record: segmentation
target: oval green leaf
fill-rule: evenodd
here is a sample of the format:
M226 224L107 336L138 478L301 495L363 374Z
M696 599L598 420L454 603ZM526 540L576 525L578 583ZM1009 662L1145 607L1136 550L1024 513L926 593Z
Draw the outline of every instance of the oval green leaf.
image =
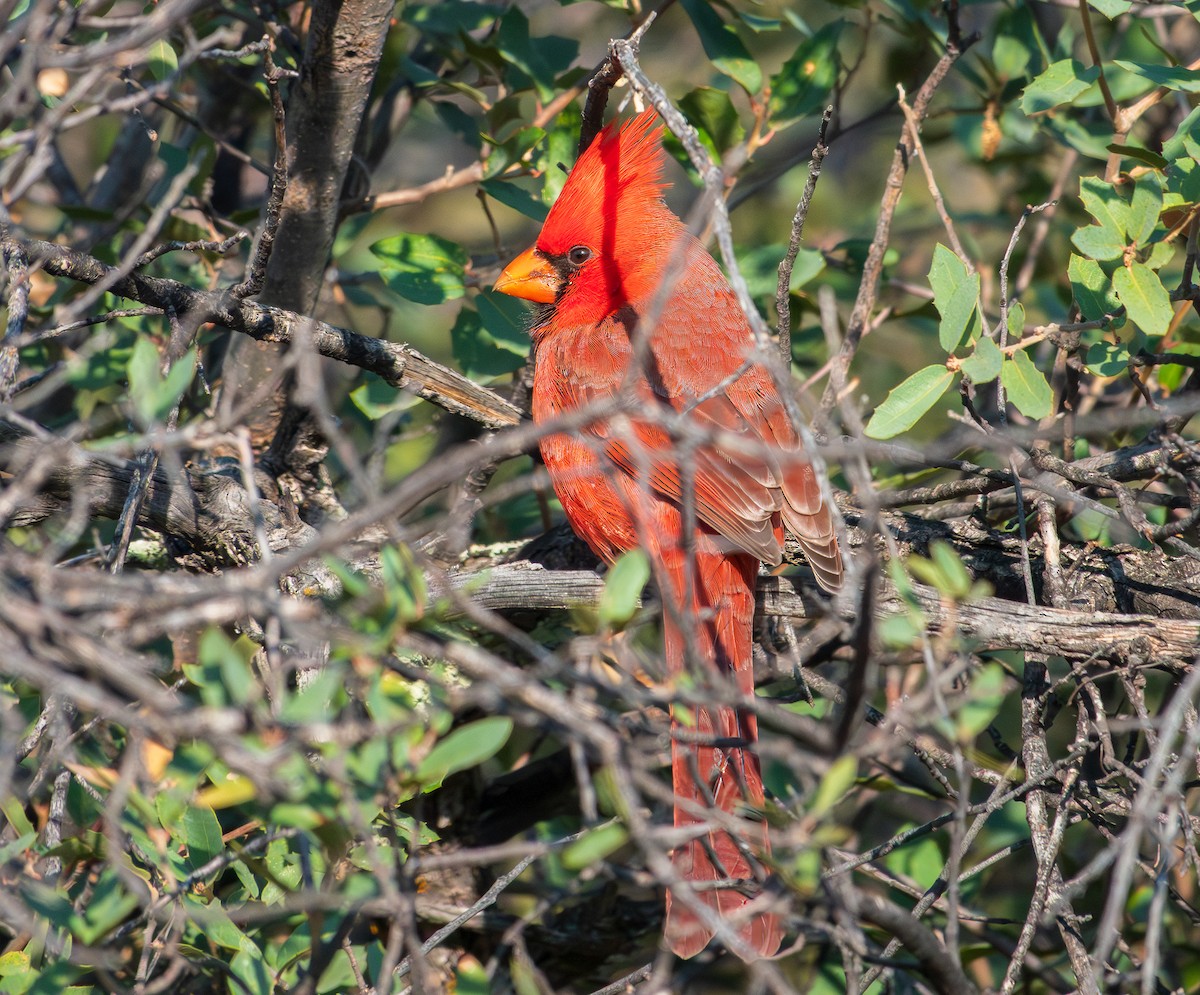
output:
M993 721L1006 695L1007 676L1000 664L992 662L984 665L972 679L968 688L966 700L957 713L956 734L960 743L969 743Z
M1100 74L1096 66L1085 67L1077 60L1069 59L1054 63L1032 81L1024 90L1021 100L1022 110L1028 114L1041 112L1071 101L1089 88Z
M819 784L808 813L811 818L818 819L828 813L854 784L857 774L857 758L852 755L843 755L833 762Z
M1120 302L1112 291L1111 281L1096 262L1092 259L1072 254L1068 266L1068 275L1072 288L1074 299L1084 320L1097 320L1120 309Z
M1124 254L1127 244L1124 238L1111 229L1097 225L1089 225L1075 231L1071 237L1072 244L1086 256L1096 260L1109 261L1121 259Z
M628 833L624 826L617 822L612 822L593 829L571 844L563 851L561 860L564 867L570 870L581 870L603 859L626 843L628 839Z
M710 5L702 0L682 0L682 5L696 29L705 52L716 69L736 82L749 94L754 95L762 88L762 72L731 25L725 23Z
M948 353L952 353L965 344L979 297L980 287L980 278L978 273L970 273L955 289L951 296L938 307L941 317L939 325L939 341L943 349Z
M601 623L607 627L618 628L627 623L633 616L639 605L641 593L650 576L650 564L646 553L638 548L622 554L608 571L599 604L598 612Z
M807 116L817 113L823 109L837 80L840 64L837 43L844 22L836 21L822 28L801 44L775 75L771 77L770 118L772 126L781 127Z
M983 384L993 381L1000 375L1003 358L1001 351L992 339L985 336L979 339L972 354L961 362L961 370L974 384Z
M1085 358L1085 364L1092 373L1105 377L1111 377L1120 375L1128 368L1129 360L1129 348L1123 343L1097 342L1088 347Z
M952 382L954 375L942 365L930 365L916 372L891 391L881 405L877 408L866 426L865 432L870 438L883 439L890 438L912 427L943 395Z
M1128 266L1119 268L1113 275L1112 286L1121 302L1125 306L1128 317L1147 335L1154 336L1165 334L1173 316L1173 310L1168 293L1159 276L1143 264L1135 261Z
M464 292L464 277L469 258L465 250L454 242L432 235L403 233L380 240L370 247L371 251L380 261L380 276L388 287L400 296L421 304L434 305L461 297Z
M1050 414L1053 402L1053 392L1045 377L1033 362L1025 350L1018 350L1012 358L1004 361L1001 372L1001 380L1010 400L1022 414L1032 419L1039 420Z
M416 776L426 791L438 787L449 775L475 766L493 757L506 743L513 729L513 722L509 717L493 716L469 723L453 731L434 746L418 767Z

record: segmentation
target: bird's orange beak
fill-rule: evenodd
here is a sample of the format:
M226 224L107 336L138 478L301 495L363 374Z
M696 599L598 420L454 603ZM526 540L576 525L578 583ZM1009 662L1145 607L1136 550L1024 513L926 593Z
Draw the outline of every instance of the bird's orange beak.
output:
M494 285L496 291L537 303L552 304L556 300L561 278L552 265L531 247L510 262Z

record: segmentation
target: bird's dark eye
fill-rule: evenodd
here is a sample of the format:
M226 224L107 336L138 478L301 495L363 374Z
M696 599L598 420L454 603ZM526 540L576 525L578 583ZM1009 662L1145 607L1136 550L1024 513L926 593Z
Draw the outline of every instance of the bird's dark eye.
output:
M581 244L570 249L568 255L568 261L574 266L580 266L589 260L593 254L591 249Z

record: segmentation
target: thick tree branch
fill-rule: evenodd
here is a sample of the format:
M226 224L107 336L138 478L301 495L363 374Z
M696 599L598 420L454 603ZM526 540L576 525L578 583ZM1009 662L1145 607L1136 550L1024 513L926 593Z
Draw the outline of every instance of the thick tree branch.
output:
M318 354L372 372L398 389L410 391L454 413L469 417L492 429L519 423L521 413L504 399L407 346L365 336L296 313L251 302L233 300L221 293L197 290L181 283L135 272L111 283L110 293L182 315L199 314L203 319L264 342L289 343L302 334ZM93 285L111 278L112 268L85 253L43 241L12 239L12 244L26 251L31 264L38 264L48 274Z

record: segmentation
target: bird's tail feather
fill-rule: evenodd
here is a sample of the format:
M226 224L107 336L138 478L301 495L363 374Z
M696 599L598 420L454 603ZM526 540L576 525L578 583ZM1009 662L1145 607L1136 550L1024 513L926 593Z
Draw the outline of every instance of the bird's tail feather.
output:
M743 554L696 552L691 583L687 585L683 554L663 557L666 576L661 578L667 665L673 674L685 670L689 648L697 661L712 661L717 684L724 680L744 694L753 693L752 632L757 559ZM759 956L771 956L780 948L782 925L774 913L744 913L765 873L755 856L770 854L766 823L742 840L717 827L677 848L671 856L676 873L694 886L696 899L667 893L665 933L673 951L680 957L691 957L705 947L715 932L694 909L697 899L735 927L746 947ZM730 706L704 706L685 716L681 705L672 712L672 765L677 829L708 823L710 811L733 814L763 805L764 796L760 763L753 748L758 736L755 715ZM691 602L690 611L676 607Z

